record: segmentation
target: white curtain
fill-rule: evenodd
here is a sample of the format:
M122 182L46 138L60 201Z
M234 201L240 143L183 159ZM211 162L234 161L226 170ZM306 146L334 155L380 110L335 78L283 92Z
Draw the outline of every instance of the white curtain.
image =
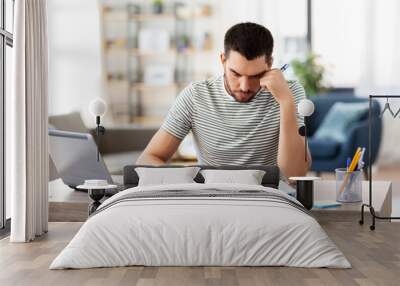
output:
M7 166L6 185L11 191L11 231L10 242L28 242L48 231L48 139L47 132L48 72L47 23L46 0L20 0L15 2L14 35L14 46L13 50L14 62L12 92L10 97L5 99L7 103L6 118L6 162Z

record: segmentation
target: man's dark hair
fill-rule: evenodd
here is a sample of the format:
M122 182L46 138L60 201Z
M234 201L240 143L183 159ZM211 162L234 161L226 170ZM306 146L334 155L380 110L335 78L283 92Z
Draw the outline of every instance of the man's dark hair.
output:
M226 32L224 40L224 51L227 58L231 50L238 52L242 55L248 60L252 60L258 57L265 55L267 60L269 60L272 54L273 48L273 38L271 33L268 29L261 25L255 23L248 22L244 23L240 23L233 26Z

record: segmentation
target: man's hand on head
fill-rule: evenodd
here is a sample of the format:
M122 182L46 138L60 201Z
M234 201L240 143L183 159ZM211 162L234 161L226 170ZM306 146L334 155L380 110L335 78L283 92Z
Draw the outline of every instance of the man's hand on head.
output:
M283 75L282 71L276 68L268 70L260 80L260 87L271 92L277 102L281 105L287 103L293 103L293 97L286 80Z

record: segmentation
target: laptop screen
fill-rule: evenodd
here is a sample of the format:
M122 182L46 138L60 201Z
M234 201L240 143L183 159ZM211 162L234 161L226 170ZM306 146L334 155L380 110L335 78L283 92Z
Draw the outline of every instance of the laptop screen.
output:
M81 133L49 129L49 152L59 175L65 184L74 187L84 183L85 180L94 179L103 179L108 181L111 185L113 181L103 160L100 155L99 162L97 159L97 146L90 133Z

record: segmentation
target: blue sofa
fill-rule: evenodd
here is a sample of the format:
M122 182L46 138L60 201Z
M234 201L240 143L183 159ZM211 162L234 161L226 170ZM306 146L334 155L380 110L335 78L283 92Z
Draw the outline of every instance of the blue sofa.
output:
M332 106L337 102L343 102L347 103L368 101L368 98L360 98L348 95L322 95L311 98L315 106L315 112L308 118L307 123L309 138L309 147L312 157L312 163L311 170L318 173L323 172L332 172L337 168L342 168L346 166L346 162L348 157L352 158L357 147L367 147L364 158L365 164L365 176L368 164L368 111L365 112L360 119L349 126L347 140L343 143L339 143L332 140L313 138L313 135ZM382 133L382 121L379 116L380 112L380 107L377 101L373 99L372 104L373 132L372 135L372 163L374 163L378 153L380 145Z

